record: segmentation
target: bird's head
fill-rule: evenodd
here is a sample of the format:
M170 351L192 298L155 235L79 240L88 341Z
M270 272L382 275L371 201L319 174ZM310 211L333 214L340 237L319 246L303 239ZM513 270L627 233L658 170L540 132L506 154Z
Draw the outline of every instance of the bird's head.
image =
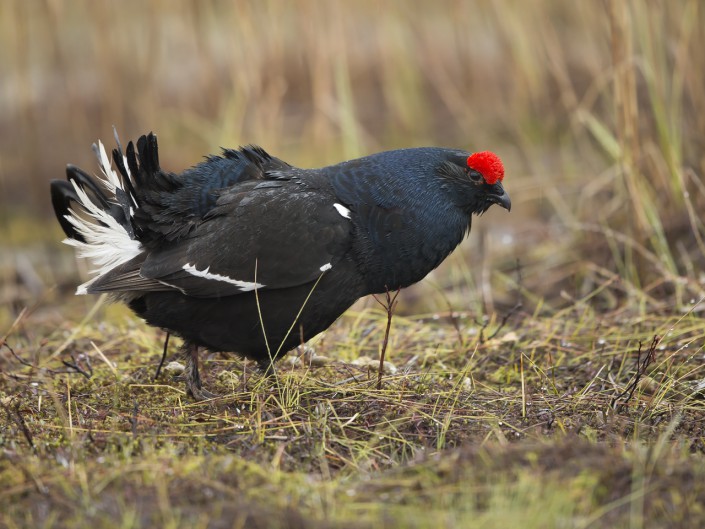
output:
M452 152L442 164L439 169L439 174L454 203L468 214L483 214L492 204L497 204L509 211L511 207L511 201L502 184L504 176L504 166L497 154L487 151L471 154L460 152Z

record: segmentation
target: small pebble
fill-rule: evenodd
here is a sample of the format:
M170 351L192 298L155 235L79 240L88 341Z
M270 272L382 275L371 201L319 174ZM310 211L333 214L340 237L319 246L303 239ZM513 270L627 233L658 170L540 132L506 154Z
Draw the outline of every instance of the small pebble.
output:
M185 370L185 366L180 363L175 361L171 361L164 367L164 371L165 371L171 375L177 375L181 374Z

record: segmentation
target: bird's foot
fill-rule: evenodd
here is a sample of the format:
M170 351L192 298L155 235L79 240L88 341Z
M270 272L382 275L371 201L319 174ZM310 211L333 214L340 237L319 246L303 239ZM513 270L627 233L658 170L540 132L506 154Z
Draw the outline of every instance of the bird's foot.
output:
M186 365L184 371L179 378L184 380L186 384L188 394L192 396L197 401L203 401L220 397L219 396L203 388L199 372L198 347L191 344L185 344L183 352L186 358Z
M211 392L201 387L197 387L189 383L187 379L187 392L197 401L203 401L218 398L219 395Z

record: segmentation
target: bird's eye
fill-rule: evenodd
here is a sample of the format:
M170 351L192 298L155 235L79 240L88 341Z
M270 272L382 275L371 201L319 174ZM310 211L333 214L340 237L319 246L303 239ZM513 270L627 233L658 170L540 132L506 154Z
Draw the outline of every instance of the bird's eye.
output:
M470 179L475 183L479 184L484 182L484 178L481 173L471 168L468 168L467 173Z

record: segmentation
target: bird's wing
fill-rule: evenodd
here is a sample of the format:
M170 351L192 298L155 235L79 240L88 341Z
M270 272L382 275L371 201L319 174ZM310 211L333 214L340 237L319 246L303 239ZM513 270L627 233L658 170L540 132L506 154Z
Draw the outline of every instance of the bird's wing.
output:
M96 279L89 287L89 292L116 291L148 291L176 289L190 296L206 298L228 296L257 289L281 289L309 283L336 266L350 245L351 221L335 207L330 195L308 187L295 180L267 180L234 186L222 194L215 205L187 237L152 250Z
M270 155L258 146L244 147L238 150L224 149L222 156L209 156L202 162L179 174L165 172L160 168L156 136L150 134L139 139L136 153L132 141L128 144L126 155L122 154L120 146L113 153L113 158L130 189L135 203L135 210L131 220L138 238L143 245L150 249L167 241L175 241L187 236L216 205L219 195L226 189L247 182L266 180L268 171L283 170L290 168L288 164Z

